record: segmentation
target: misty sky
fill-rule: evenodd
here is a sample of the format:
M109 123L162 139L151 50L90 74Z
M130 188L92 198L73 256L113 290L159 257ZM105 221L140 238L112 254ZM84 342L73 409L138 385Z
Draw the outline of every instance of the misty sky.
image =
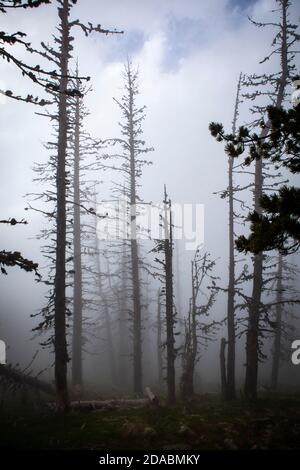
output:
M227 161L221 144L216 143L209 133L208 126L211 121L223 122L226 128L230 130L237 80L240 72L248 73L271 70L275 62L259 65L259 61L270 51L271 40L274 32L268 28L257 30L247 19L248 14L259 20L270 20L270 11L275 3L270 0L163 0L79 0L72 13L72 17L99 23L104 27L124 29L125 33L114 37L96 35L86 38L78 31L75 35L75 47L81 74L90 76L93 90L86 99L91 114L87 121L87 128L95 137L106 138L117 136L120 113L112 98L122 96L121 70L128 55L140 69L140 105L147 104L147 118L144 123L145 141L156 150L150 155L154 165L144 170L143 193L146 200L157 201L161 200L164 182L173 201L185 203L192 202L205 204L205 248L211 252L214 258L221 257L224 261L220 272L226 275L227 245L227 203L212 193L227 187ZM32 106L8 100L0 104L1 177L0 192L1 218L27 218L29 226L1 227L1 246L6 249L20 250L27 257L43 264L39 250L39 242L32 239L45 222L38 214L24 211L26 203L25 193L38 191L38 187L32 183L34 162L45 161L48 155L42 144L49 138L51 129L47 120L35 114L37 110ZM14 324L21 323L42 304L43 288L35 286L33 276L13 269L6 278L2 275L0 289L2 313ZM10 31L23 29L36 47L40 41L49 42L57 24L57 14L54 6L45 6L31 12L17 11L0 17ZM1 62L0 87L21 93L31 91L34 95L40 91L20 77L12 66ZM300 2L294 1L293 21L298 24L300 13ZM248 117L247 104L241 111L240 124Z

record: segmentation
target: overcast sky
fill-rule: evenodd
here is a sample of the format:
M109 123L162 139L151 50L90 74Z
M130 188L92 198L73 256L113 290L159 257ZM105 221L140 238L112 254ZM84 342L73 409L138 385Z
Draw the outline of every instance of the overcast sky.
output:
M173 201L185 203L196 202L205 204L205 248L226 260L227 252L227 203L212 193L227 187L227 164L222 145L215 142L208 132L209 121L220 121L230 130L237 80L240 72L249 73L274 69L274 61L259 66L259 62L270 50L273 29L256 29L247 19L248 14L259 20L270 19L270 12L274 5L274 0L86 0L79 0L72 13L72 17L99 23L104 27L123 29L125 34L113 37L94 34L87 39L78 31L75 35L75 50L78 57L81 74L91 76L93 88L86 101L91 113L86 126L95 137L107 138L118 136L119 111L111 97L119 98L122 93L121 73L124 62L129 55L140 70L140 105L147 104L147 116L144 126L146 143L156 149L151 156L153 166L145 169L143 180L143 194L146 199L160 201L164 182ZM26 201L23 196L27 193L38 189L32 183L34 162L44 161L48 156L42 145L49 136L50 129L48 121L34 114L36 110L30 105L7 100L0 105L1 178L0 191L1 218L14 217L19 219L25 216L29 223L26 227L1 227L1 246L6 249L19 249L27 257L40 261L39 245L33 238L44 222L37 214L24 212ZM1 278L1 307L13 323L27 316L41 305L42 291L34 287L33 275L15 272L6 278ZM20 11L1 16L2 28L12 31L21 30L27 32L29 40L36 46L42 41L49 42L58 22L55 6L46 6L33 11ZM18 92L39 91L17 75L13 66L1 62L0 87ZM293 21L299 23L300 1L294 0ZM241 109L241 124L247 115L247 106Z

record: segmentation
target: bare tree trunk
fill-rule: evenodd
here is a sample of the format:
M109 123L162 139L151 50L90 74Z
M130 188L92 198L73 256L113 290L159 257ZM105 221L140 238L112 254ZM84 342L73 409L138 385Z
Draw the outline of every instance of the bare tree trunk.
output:
M197 327L196 314L196 298L197 294L196 291L198 287L195 283L197 278L197 268L193 260L191 264L192 288L192 296L190 302L190 307L188 321L188 329L186 335L186 348L184 360L184 368L181 381L181 393L182 399L190 399L194 394L194 375L197 355L198 353Z
M227 398L227 387L226 368L226 359L225 355L226 345L226 339L222 337L220 345L220 362L221 382L221 391L223 398Z
M250 399L257 399L257 384L258 366L259 344L259 327L260 307L263 276L263 253L254 254L253 271L253 285L251 301L249 311L248 328L246 344L246 368L245 391L246 397ZM260 199L262 195L262 186L263 182L262 167L262 160L256 160L255 169L254 207L254 210L261 215Z
M229 166L228 170L229 180L228 188L229 208L229 278L227 304L227 328L228 336L227 369L226 392L226 399L235 399L235 263L234 240L234 199L233 176L233 158L229 156ZM232 130L233 135L235 135L238 115L238 111L240 95L241 81L242 75L240 74L238 83L234 114ZM223 379L221 376L222 384L223 389Z
M110 311L107 297L102 288L101 271L100 271L99 282L100 296L102 292L102 297L104 312L105 323L106 335L108 349L108 353L111 375L111 380L113 385L115 385L117 381L116 378L116 368L115 353L113 341L112 328L111 324ZM111 275L109 265L109 260L107 260L107 273L110 291L113 291L111 283ZM99 271L100 269L100 259L98 254Z
M174 323L173 287L173 267L172 263L173 253L172 226L171 203L167 199L166 189L165 192L165 204L169 203L170 211L170 217L165 209L165 279L166 301L166 330L167 352L167 384L168 404L171 405L175 404L176 400L175 383L175 359L176 355L175 350Z
M105 324L106 336L108 352L109 362L109 369L110 367L112 385L116 385L116 371L115 356L113 344L112 333L110 317L108 303L106 297L104 297L103 300L104 316L105 320Z
M277 389L279 372L281 352L281 345L282 323L282 296L283 288L282 283L283 267L283 263L282 256L283 255L279 254L278 259L277 283L276 294L276 320L275 335L273 347L273 355L271 377L271 388L274 392Z
M284 97L284 92L287 82L289 74L288 65L288 53L287 30L287 20L288 0L283 0L282 5L282 39L281 58L282 74L278 90L276 106L281 107ZM272 383L271 385L273 389L277 388L280 358L281 342L281 332L282 310L282 305L277 303L276 316L276 320L277 324L276 329L276 333L274 347L274 355L272 371ZM278 302L282 301L282 286L283 264L282 255L279 253L278 266L278 275L277 292Z
M80 201L80 115L79 102L80 98L76 97L75 119L74 140L74 176L73 180L74 190L74 278L73 301L73 327L72 350L72 384L82 386L82 264L81 257L82 253L81 246L81 224Z
M57 212L56 227L57 231L56 242L56 263L55 286L55 320L54 335L55 357L55 380L57 396L57 408L61 411L67 411L69 403L67 380L67 366L68 358L66 336L66 270L65 266L66 258L66 162L67 140L68 121L67 112L67 99L66 92L68 85L68 67L69 47L70 43L68 18L69 12L69 4L68 0L63 0L62 7L58 8L61 21L61 39L60 70L61 74L58 113L59 118L58 141L57 173L56 175L57 197Z
M245 391L245 396L250 399L257 399L257 393L258 358L259 352L259 328L260 306L262 289L263 271L263 253L254 254L253 277L253 282L252 297L249 312L248 329L246 345L246 368ZM276 98L276 106L280 107L283 101L285 88L287 84L288 74L288 64L287 25L287 18L288 0L282 0L281 57L281 76L279 82ZM259 215L262 212L260 204L260 200L263 190L263 164L262 159L257 159L255 163L255 177L254 200L254 209ZM265 137L268 132L268 122L266 126L262 131L260 137Z
M191 350L188 350L184 363L184 369L182 374L180 387L181 391L181 398L184 400L188 400L192 398L194 394L194 379L195 363L196 355L193 350L193 346L191 344ZM193 334L191 329L191 342L193 343L192 335Z
M158 379L158 385L161 390L163 387L163 362L162 341L162 324L161 303L161 292L159 288L157 296L157 357Z
M128 336L127 319L127 303L126 292L127 288L126 269L126 254L125 252L126 249L124 241L123 250L123 255L121 279L121 290L118 295L118 323L119 345L119 358L118 371L120 386L129 385L124 379L124 370L127 376L127 361L126 356L128 356L128 350L127 346L128 340L129 334Z
M133 291L133 376L134 393L142 395L142 335L141 312L140 276L139 273L139 260L137 239L136 214L137 209L136 206L137 202L136 187L136 165L135 158L134 137L133 114L133 96L131 80L131 73L128 74L129 98L129 123L130 167L130 205L131 227L131 237L130 241L131 249L131 264Z
M139 93L137 84L138 76L138 71L134 69L129 59L125 67L125 92L121 101L115 100L121 110L125 122L120 124L122 136L125 138L113 139L114 144L121 145L123 154L118 156L123 160L119 169L125 177L125 185L122 192L125 196L130 214L130 222L125 230L126 236L130 236L130 246L129 273L132 305L130 307L132 324L131 328L132 338L133 380L133 385L134 393L141 395L143 387L143 364L142 349L143 345L142 330L142 319L143 315L141 301L141 275L140 270L142 266L142 261L139 251L140 247L137 239L138 235L137 224L137 206L142 200L137 193L138 187L138 180L142 175L142 168L149 162L143 158L145 154L153 150L152 148L146 148L145 143L141 136L143 132L141 124L145 116L144 111L144 106L139 108L135 100L135 96Z
M132 271L133 293L133 305L134 309L133 328L133 355L134 377L134 392L138 394L142 394L142 345L141 322L140 288L139 270L138 259L138 252L137 241L131 238L131 261Z

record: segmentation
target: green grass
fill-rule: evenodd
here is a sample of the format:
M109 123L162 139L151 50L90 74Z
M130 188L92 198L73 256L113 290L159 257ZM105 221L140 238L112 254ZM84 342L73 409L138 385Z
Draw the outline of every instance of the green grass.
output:
M1 449L90 449L109 450L118 449L122 450L143 449L153 450L164 449L249 449L253 448L280 449L300 447L300 398L285 397L260 400L255 403L238 402L227 404L216 398L207 396L199 397L187 405L181 403L173 408L164 407L122 411L71 412L67 415L61 416L46 412L39 412L21 409L0 412L1 429L0 433Z

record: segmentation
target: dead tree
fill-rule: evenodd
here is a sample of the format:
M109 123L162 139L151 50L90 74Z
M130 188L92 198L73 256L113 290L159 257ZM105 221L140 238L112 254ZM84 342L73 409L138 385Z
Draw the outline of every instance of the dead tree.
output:
M169 199L165 187L164 203L165 207L164 218L164 224L165 236L164 245L165 267L165 284L166 306L166 332L167 354L167 379L168 403L171 405L175 404L176 399L175 384L175 363L176 355L174 330L175 318L173 292L173 240L172 211L171 200Z
M228 337L227 344L227 359L226 382L226 393L225 395L227 399L235 399L235 340L236 333L235 310L235 261L234 230L234 223L235 219L234 210L234 200L235 192L233 178L233 174L234 164L233 160L230 156L228 159L228 175L229 179L228 184L229 223L229 267L228 265L229 274L227 300L227 333ZM238 83L232 128L232 134L235 135L237 123L241 84L242 75L240 74ZM220 349L223 350L224 342ZM222 386L224 385L222 378Z
M120 385L124 385L126 382L122 376L124 374L124 370L127 370L127 360L129 356L128 343L129 338L128 323L128 297L127 293L128 289L128 282L127 278L128 272L128 251L125 239L122 244L121 273L121 280L120 287L117 291L118 309L118 323L119 345L119 370L118 372Z
M138 241L139 228L137 225L137 217L139 213L138 206L143 203L138 194L138 180L142 175L143 167L152 163L142 158L142 155L153 150L152 148L147 148L141 137L142 133L142 122L145 117L145 106L139 108L136 102L136 98L139 92L138 87L138 71L134 69L130 61L128 61L123 75L125 86L125 93L121 101L114 99L122 111L123 121L120 125L123 138L111 139L107 139L105 142L115 146L119 146L121 150L112 155L104 155L104 158L114 158L120 161L120 166L105 164L100 167L109 168L119 171L125 176L125 180L124 184L120 190L120 196L125 193L125 198L130 210L130 262L131 264L130 273L132 285L133 323L133 384L134 392L138 394L142 394L142 319L141 296L141 283L140 274L141 264L140 247Z
M55 233L56 237L54 291L54 339L55 361L55 376L57 395L57 409L63 411L68 410L67 364L68 358L66 336L66 316L67 312L66 297L66 269L67 221L67 172L66 165L67 159L69 122L68 103L68 96L80 95L79 91L70 89L69 63L73 49L72 43L74 39L71 34L72 28L79 27L87 36L93 32L108 34L115 31L104 30L100 25L94 26L90 23L86 26L78 20L70 20L70 12L74 4L71 0L58 0L58 13L60 21L58 30L59 34L54 40L58 45L58 51L42 42L44 51L43 55L58 66L59 76L54 75L53 81L49 86L49 90L58 92L57 111L58 126L57 133L57 152L55 168L56 189L55 196L56 205L55 214Z
M256 90L246 96L252 100L266 94L271 98L271 103L278 107L282 106L284 100L289 77L293 73L294 67L292 62L295 54L294 45L299 38L295 31L296 26L292 25L288 20L288 16L289 8L291 4L289 0L276 0L280 8L281 15L279 23L271 23L279 30L273 43L274 49L262 62L268 61L272 54L279 54L281 67L279 72L268 76L266 75L249 77L245 84L249 86L274 86L273 92ZM246 343L246 365L245 394L248 399L255 399L257 395L257 384L259 353L259 330L262 289L263 283L263 253L254 254L253 263L253 281L251 302L249 308L248 329ZM260 202L263 193L264 175L264 166L262 158L255 160L254 197L254 211L258 214L262 213ZM262 115L266 109L265 105L255 105L253 111L259 114L258 120L253 124L257 124L261 121ZM260 138L263 138L268 134L268 122L260 132ZM251 21L258 27L264 27L266 24Z
M175 333L174 329L176 321L176 314L174 306L173 283L173 234L172 211L171 201L168 197L166 190L164 186L164 192L163 209L160 215L160 226L163 232L163 238L156 240L155 246L152 250L153 253L159 253L163 256L163 260L156 257L155 260L162 268L162 273L160 276L164 284L163 292L165 297L165 314L166 336L166 364L167 374L166 378L167 386L167 399L169 405L174 405L176 401L175 365L177 353L175 346Z
M283 291L282 281L283 273L283 263L282 256L280 253L278 256L278 265L276 293L276 300L277 304L276 307L275 330L275 334L274 339L272 364L271 381L271 389L276 390L278 382L279 369L281 353L281 347L282 325L282 319L283 307L282 303Z
M0 58L9 63L13 64L20 75L26 78L43 89L47 89L51 88L51 84L47 79L61 76L57 70L46 70L38 64L34 65L29 64L26 59L31 56L40 58L44 56L43 52L34 48L31 43L27 39L27 34L19 30L13 33L1 31L0 36L1 45L0 52ZM31 10L51 2L48 0L39 0L24 2L16 0L2 0L0 3L0 14L6 14L14 10L20 9ZM10 90L0 90L0 93L4 94L8 98L40 106L44 106L52 102L29 94L21 96ZM19 57L20 49L25 57Z
M100 290L100 298L102 299L104 312L105 325L107 345L108 345L108 351L109 361L111 373L112 383L116 385L117 377L115 355L115 350L113 342L112 325L111 316L109 308L107 296L104 293L100 282L99 288ZM109 291L113 294L112 278L110 270L110 262L108 257L104 254L106 261L106 273L108 281L108 285ZM99 280L101 282L101 270Z
M218 324L217 322L213 321L208 322L205 320L209 315L216 298L217 291L215 288L215 277L211 274L215 266L215 261L211 260L207 252L202 257L200 254L200 249L198 248L191 263L192 294L189 303L189 310L187 318L185 320L185 331L183 351L182 353L183 365L182 375L180 385L181 395L182 399L191 399L194 394L194 375L196 362L199 358L199 347L202 341L207 342L213 339L213 335ZM203 285L208 282L212 282L212 286ZM209 295L205 294L208 287ZM200 304L200 296L203 298Z
M156 343L157 351L157 380L159 389L162 389L163 385L163 344L162 333L163 329L162 318L162 305L161 298L162 294L161 289L158 289L157 296L157 321L156 325L157 333L157 345Z
M263 160L263 141L269 137L270 123L264 122L263 115L267 110L266 97L270 99L272 105L278 108L283 105L286 93L287 84L295 69L293 62L296 54L295 45L300 37L294 30L298 27L288 22L288 14L291 3L287 0L276 0L280 7L281 16L278 23L258 23L251 20L258 28L270 25L277 28L278 32L272 42L273 50L261 63L268 61L272 57L280 56L280 67L279 72L270 74L254 75L243 78L243 85L250 87L261 87L261 89L255 88L253 92L243 94L243 96L255 102L251 109L254 114L258 114L252 123L251 127L259 127L259 133L253 133L253 140L249 137L249 130L241 126L236 136L224 134L222 125L212 123L210 127L211 133L219 141L226 140L227 144L225 150L232 159L243 154L245 148L250 147L250 154L244 161L244 166L248 166L255 159L254 178L254 184L247 187L253 187L254 212L259 216L263 213L260 203L263 191L274 190L274 187L279 189L281 184L286 181L273 180L281 175L268 173L266 170L268 166ZM265 313L266 305L263 298L263 292L267 291L265 275L269 268L264 253L260 252L253 255L252 292L250 297L241 292L237 292L245 301L244 305L248 310L248 317L246 331L246 365L245 394L248 399L256 399L258 368L259 359L263 358L262 348L263 344ZM260 97L264 98L262 104L255 104ZM258 149L255 154L255 147L254 143L258 143ZM248 175L253 172L242 170Z
M93 168L93 162L100 149L99 143L85 131L84 122L89 113L84 104L84 98L91 89L85 87L78 78L78 63L77 65L74 86L81 94L70 98L68 103L69 121L69 142L70 164L69 177L74 184L68 189L67 206L72 199L73 205L71 213L73 261L73 306L72 317L73 321L72 342L72 384L81 387L83 383L82 372L82 361L84 338L84 324L88 321L84 317L84 306L91 308L91 296L88 291L89 279L85 279L87 269L84 262L84 252L90 248L89 242L95 235L94 224L86 218L94 218L96 224L98 220L95 207L91 207L91 200L96 182L89 179Z
M66 221L66 162L68 123L67 102L67 95L76 94L76 90L70 91L69 86L69 60L71 55L73 38L70 34L71 28L76 26L82 29L86 36L95 31L106 34L112 31L102 29L99 25L95 27L90 23L86 26L78 20L70 21L69 15L72 7L76 2L71 0L58 0L58 13L60 21L59 28L59 36L54 39L59 46L58 52L42 43L43 52L36 51L23 38L25 34L18 32L12 35L1 33L1 41L7 46L18 44L24 47L27 52L37 53L51 62L56 64L58 71L54 70L49 72L42 70L40 66L30 66L15 57L5 47L1 48L0 55L5 59L14 63L24 76L28 77L36 83L47 89L58 93L58 129L57 152L56 181L56 246L54 292L54 338L55 360L55 375L57 395L57 408L63 411L68 408L67 365L68 360L66 338ZM7 8L31 8L49 2L39 0L22 4L18 2L1 2L1 13L6 13ZM35 104L44 105L50 103L29 95L25 97L17 96L8 89L5 93L8 97ZM48 82L44 79L50 78Z
M229 211L228 224L229 255L228 266L228 282L227 287L216 286L216 290L224 292L227 297L227 310L225 318L227 327L227 340L223 337L220 344L221 364L221 375L222 395L224 399L230 400L234 399L236 395L235 384L235 350L240 320L238 313L242 313L246 302L242 303L236 300L238 296L244 298L244 284L248 282L253 276L249 277L247 264L243 265L239 273L236 265L244 260L237 257L237 253L235 247L235 241L237 226L245 223L246 216L245 211L250 209L242 195L245 190L253 187L253 183L245 181L242 185L237 183L237 176L243 175L245 171L243 164L235 162L230 153L228 156L228 187L224 190L216 193L223 199L227 199ZM231 135L233 140L237 133L237 124L241 99L241 90L243 78L241 73L238 79ZM252 171L247 173L253 175ZM238 212L237 205L240 209Z
M73 325L72 348L72 385L82 385L82 295L82 265L81 258L82 254L81 239L81 213L80 180L80 100L79 96L75 98L74 135L74 172L73 176L74 206L74 220L73 224L74 230L74 244L73 248L74 264L74 277L73 300Z
M59 55L59 67L61 74L61 78L59 84L58 123L59 121L58 136L57 171L56 175L57 201L56 224L57 233L56 240L56 262L54 292L55 294L55 324L54 328L55 334L54 342L55 350L55 375L57 394L57 401L58 409L65 411L68 407L67 368L68 355L67 353L66 334L66 273L65 269L66 257L66 162L68 121L67 104L67 97L65 92L68 88L68 72L70 55L73 49L72 44L73 39L70 33L72 28L77 26L82 29L85 35L88 35L94 31L107 34L113 31L105 30L99 25L95 27L90 23L86 26L78 20L71 21L69 17L73 2L69 0L58 0L59 6L58 11L60 19L60 25L59 30L60 36L57 40L60 46Z
M103 343L108 362L110 364L109 371L112 386L128 391L128 377L130 373L130 360L132 356L130 352L130 343L131 339L130 322L133 316L132 303L131 260L130 240L127 234L129 224L127 199L123 205L124 185L114 184L111 190L112 196L109 200L98 200L97 206L101 208L105 205L107 212L103 221L98 221L94 228L95 233L93 239L95 240L94 257L96 261L96 273L98 308L99 334L100 341L98 347ZM123 199L121 208L119 198ZM99 290L99 281L102 286Z
M222 397L226 398L227 396L227 383L226 364L226 359L225 355L226 345L226 339L222 337L220 345L220 362L221 382L221 389Z

